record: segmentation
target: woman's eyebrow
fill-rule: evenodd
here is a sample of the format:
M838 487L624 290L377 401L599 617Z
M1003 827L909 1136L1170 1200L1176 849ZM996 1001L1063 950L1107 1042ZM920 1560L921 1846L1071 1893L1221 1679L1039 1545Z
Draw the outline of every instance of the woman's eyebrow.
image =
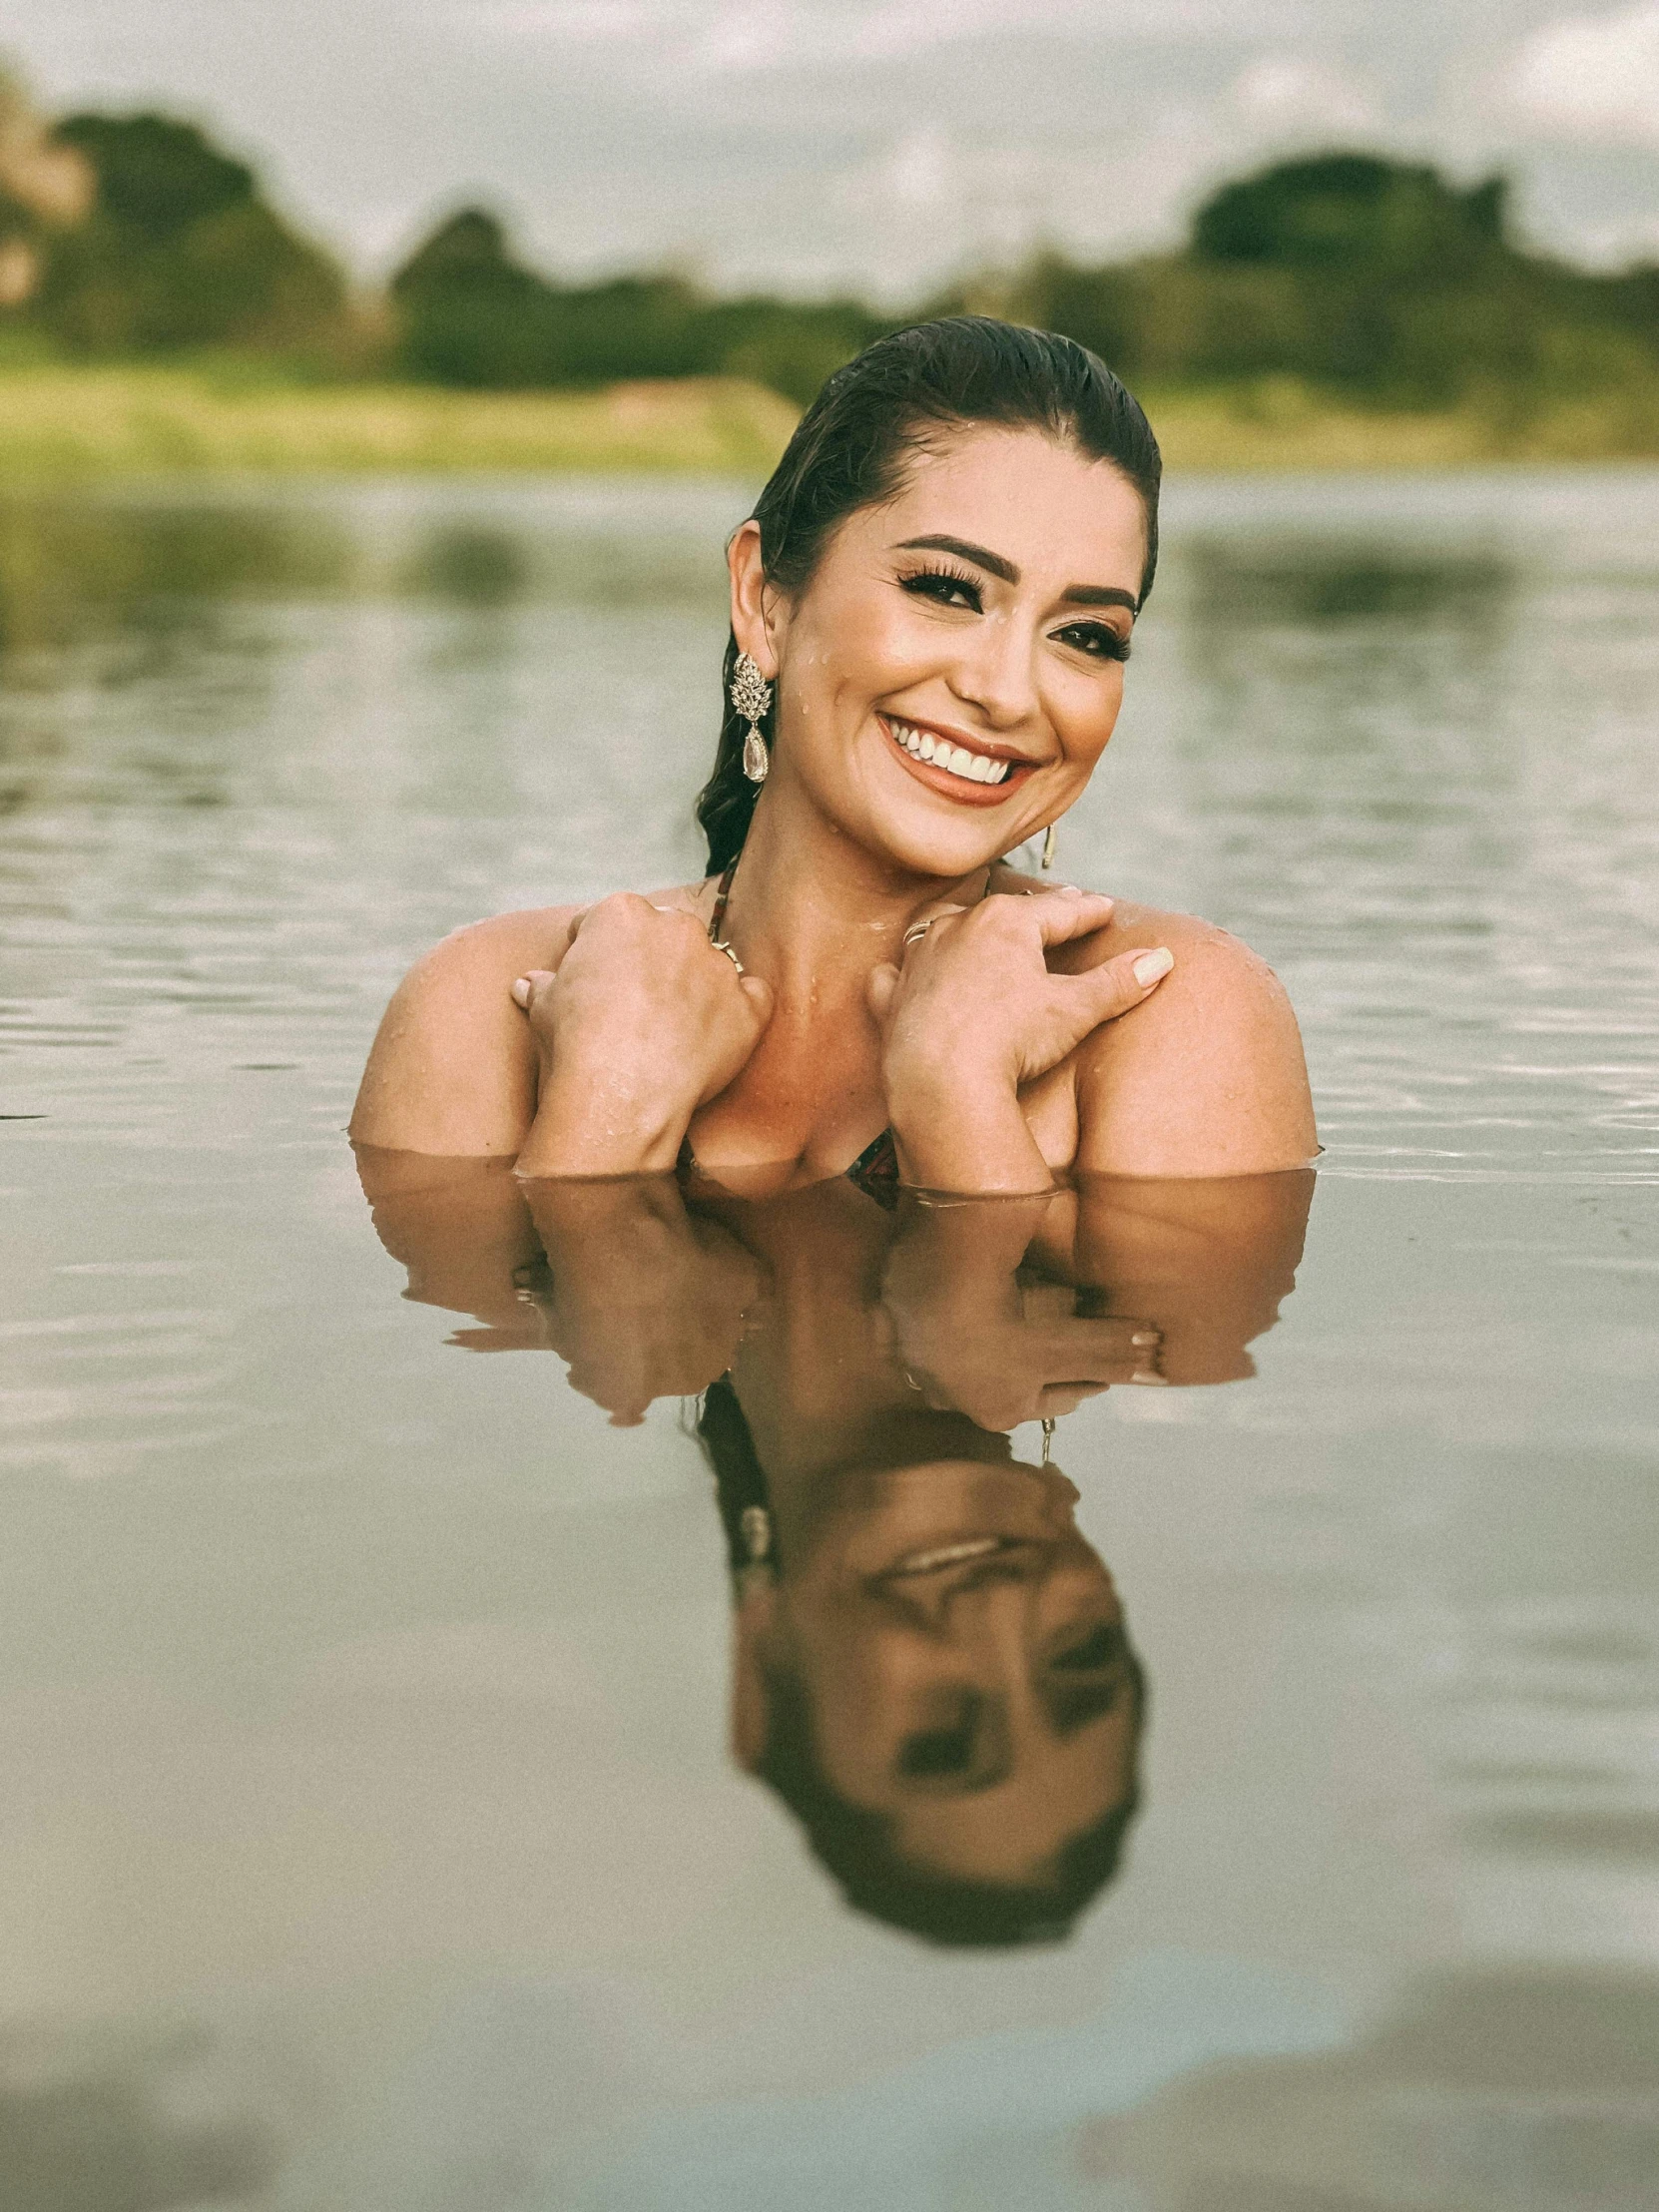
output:
M1133 594L1122 588L1082 585L1069 586L1062 596L1063 602L1087 606L1123 606L1133 614L1138 611L1139 602Z
M931 550L949 552L969 561L1009 584L1017 586L1021 572L1015 564L988 549L947 534L929 534L901 542L894 550ZM1124 588L1074 584L1060 596L1065 603L1088 606L1122 606L1133 614L1137 612L1139 603L1135 595Z
M1020 569L1007 559L973 543L944 534L931 534L902 542L895 550L933 550L953 553L977 565L1010 585L1017 585L1020 579Z

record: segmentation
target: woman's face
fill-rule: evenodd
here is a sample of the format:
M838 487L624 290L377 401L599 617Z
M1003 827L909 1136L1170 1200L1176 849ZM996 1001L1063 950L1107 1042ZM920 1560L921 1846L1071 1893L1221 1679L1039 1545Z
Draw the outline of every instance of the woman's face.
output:
M888 1818L900 1856L937 1873L995 1884L1036 1880L1066 1843L1126 1800L1133 1790L1140 1717L1121 1606L1108 1573L1073 1525L1074 1487L1054 1469L945 1461L898 1469L855 1486L861 1494L818 1531L809 1556L790 1565L767 1631L768 1659L799 1674L809 1692L819 1759L827 1780L844 1801Z
M780 788L801 787L822 816L902 871L947 879L965 874L1040 830L1076 802L1114 730L1145 555L1147 525L1140 495L1117 468L1034 431L976 429L916 458L895 500L855 512L837 529L799 599L769 601L768 643L778 672L777 766Z

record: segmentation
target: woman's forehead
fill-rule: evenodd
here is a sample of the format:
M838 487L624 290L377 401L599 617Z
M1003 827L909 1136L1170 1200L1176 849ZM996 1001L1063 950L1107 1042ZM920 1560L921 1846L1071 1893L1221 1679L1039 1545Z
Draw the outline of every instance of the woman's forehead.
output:
M899 542L917 532L946 534L973 541L1022 567L1064 552L1072 561L1090 552L1099 560L1127 560L1137 571L1145 540L1145 509L1139 492L1115 463L1083 454L1074 444L1035 430L986 426L963 432L917 453L890 502L862 517L867 530Z

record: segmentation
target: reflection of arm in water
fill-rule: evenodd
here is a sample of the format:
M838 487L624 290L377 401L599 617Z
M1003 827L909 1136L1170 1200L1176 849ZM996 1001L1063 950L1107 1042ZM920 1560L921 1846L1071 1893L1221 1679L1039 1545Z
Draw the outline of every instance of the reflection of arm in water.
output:
M567 1362L571 1383L625 1424L637 1421L655 1397L694 1394L728 1368L746 1320L763 1295L763 1275L750 1254L716 1222L689 1213L673 1177L586 1182L522 1183L504 1162L443 1159L357 1147L358 1168L382 1244L409 1271L407 1298L476 1317L484 1328L458 1331L450 1341L468 1350L551 1349Z
M1314 1181L1312 1170L1245 1178L1160 1180L1099 1177L1045 1198L943 1204L907 1199L883 1277L883 1305L893 1324L896 1354L936 1404L960 1406L984 1427L1003 1428L1068 1411L1084 1396L1117 1382L1220 1382L1255 1373L1246 1346L1275 1323L1280 1302L1294 1284Z
M356 1145L356 1167L378 1236L387 1253L408 1271L407 1300L475 1317L484 1327L458 1331L450 1341L471 1350L534 1349L546 1344L540 1321L516 1296L517 1273L541 1258L541 1246L510 1161L445 1157Z
M1244 1380L1256 1372L1246 1347L1275 1325L1282 1301L1294 1290L1316 1179L1310 1168L1271 1174L1208 1179L1088 1178L1068 1198L1075 1215L1068 1258L1071 1280L1097 1288L1111 1310L1140 1316L1160 1333L1158 1367L1166 1382L1182 1385Z

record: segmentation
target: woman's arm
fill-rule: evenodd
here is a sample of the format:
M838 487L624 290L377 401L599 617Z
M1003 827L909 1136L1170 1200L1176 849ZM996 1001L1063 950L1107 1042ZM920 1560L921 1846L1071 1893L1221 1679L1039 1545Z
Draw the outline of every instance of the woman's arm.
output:
M1191 917L1129 907L1091 893L1037 891L989 898L971 910L946 907L895 967L874 971L870 1006L881 1029L890 1116L907 1181L960 1192L1033 1191L1053 1181L1021 1094L1047 1071L1069 1065L1077 1118L1070 1162L1079 1173L1180 1177L1244 1175L1303 1165L1318 1149L1300 1036L1284 992L1267 966L1227 934Z
M1318 1140L1300 1033L1287 994L1270 968L1236 938L1191 917L1120 906L1099 939L1064 948L1059 959L1078 967L1108 962L1139 945L1169 945L1175 965L1158 990L1128 1018L1106 1023L1086 1039L1077 1053L1078 1173L1170 1178L1244 1176L1304 1166L1316 1156Z
M505 914L454 932L417 962L395 992L384 1014L367 1063L348 1130L356 1144L423 1154L479 1157L516 1156L536 1115L538 1047L510 993L514 978L529 969L556 970L568 945L577 907L560 907Z
M746 1062L771 1012L771 992L711 944L692 892L672 889L649 898L618 892L591 905L510 913L454 933L415 965L391 999L371 1052L349 1128L354 1143L389 1150L455 1156L516 1157L521 1174L542 1177L647 1174L670 1170L696 1106L725 1087Z

